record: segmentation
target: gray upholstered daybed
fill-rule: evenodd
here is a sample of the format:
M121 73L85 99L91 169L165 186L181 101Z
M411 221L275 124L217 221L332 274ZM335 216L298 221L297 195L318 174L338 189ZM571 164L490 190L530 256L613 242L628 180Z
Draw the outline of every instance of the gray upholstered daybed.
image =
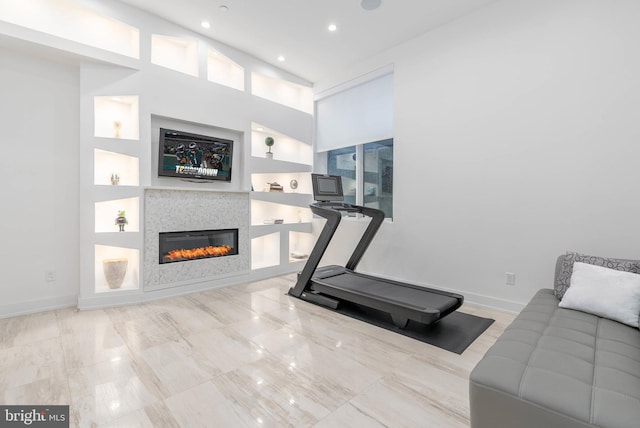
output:
M605 266L620 271L640 273L640 261L604 259L569 253L559 258L556 267L556 289L543 289L538 292L477 365L470 375L470 416L472 428L575 428L579 427L640 428L640 330L636 327L583 311L560 307L560 298L570 285L572 264L578 260L586 264Z

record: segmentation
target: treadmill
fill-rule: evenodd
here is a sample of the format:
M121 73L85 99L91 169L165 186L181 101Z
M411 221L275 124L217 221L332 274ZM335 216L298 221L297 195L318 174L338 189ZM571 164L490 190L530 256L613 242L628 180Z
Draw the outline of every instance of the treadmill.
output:
M312 174L313 191L316 202L309 205L313 213L327 220L319 237L303 269L299 274L295 286L290 288L288 294L306 301L333 309L339 309L341 303L348 302L386 312L390 315L393 322L397 327L404 329L410 320L429 325L460 308L464 299L462 295L405 283L355 272L356 268L385 218L384 212L378 209L345 203L343 193L341 177L332 175ZM369 224L345 266L331 265L317 268L341 221L342 215L350 213L358 213L371 218Z

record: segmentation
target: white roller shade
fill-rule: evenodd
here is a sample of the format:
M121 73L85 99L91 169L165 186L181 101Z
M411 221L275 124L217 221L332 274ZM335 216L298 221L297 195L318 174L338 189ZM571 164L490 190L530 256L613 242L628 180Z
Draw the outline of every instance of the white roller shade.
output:
M385 139L393 137L393 74L387 74L362 84L316 101L317 134L316 145L316 151L321 152Z

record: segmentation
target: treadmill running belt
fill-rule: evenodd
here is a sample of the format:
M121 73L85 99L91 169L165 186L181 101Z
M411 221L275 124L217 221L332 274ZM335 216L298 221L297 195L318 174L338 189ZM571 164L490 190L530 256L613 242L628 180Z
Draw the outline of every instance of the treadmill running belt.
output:
M421 309L429 309L444 312L448 309L458 304L458 299L442 294L434 293L428 290L416 288L393 282L388 282L378 278L374 279L369 277L351 273L344 273L342 274L323 279L319 281L332 287L359 294L372 296L390 301L398 302L405 306Z

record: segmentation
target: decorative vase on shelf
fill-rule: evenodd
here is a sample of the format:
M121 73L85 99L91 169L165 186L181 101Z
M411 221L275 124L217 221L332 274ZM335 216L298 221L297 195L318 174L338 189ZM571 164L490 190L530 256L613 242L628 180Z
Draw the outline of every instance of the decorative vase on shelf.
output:
M125 230L124 228L127 223L128 225L128 221L126 217L126 213L123 209L122 211L118 211L118 216L114 219L114 224L118 226L120 232L124 232Z
M114 120L116 121L113 121L114 134L114 138L120 138L120 133L122 126L122 122L118 120Z
M116 289L120 288L125 278L128 266L128 259L124 258L118 259L107 259L103 260L103 270L106 281L110 289Z
M120 180L120 178L118 174L116 173L112 173L111 176L110 180L112 185L118 185Z
M268 148L268 150L266 153L266 158L271 159L273 159L273 153L271 152L271 148L274 144L275 142L274 138L269 136L265 138L265 143Z

